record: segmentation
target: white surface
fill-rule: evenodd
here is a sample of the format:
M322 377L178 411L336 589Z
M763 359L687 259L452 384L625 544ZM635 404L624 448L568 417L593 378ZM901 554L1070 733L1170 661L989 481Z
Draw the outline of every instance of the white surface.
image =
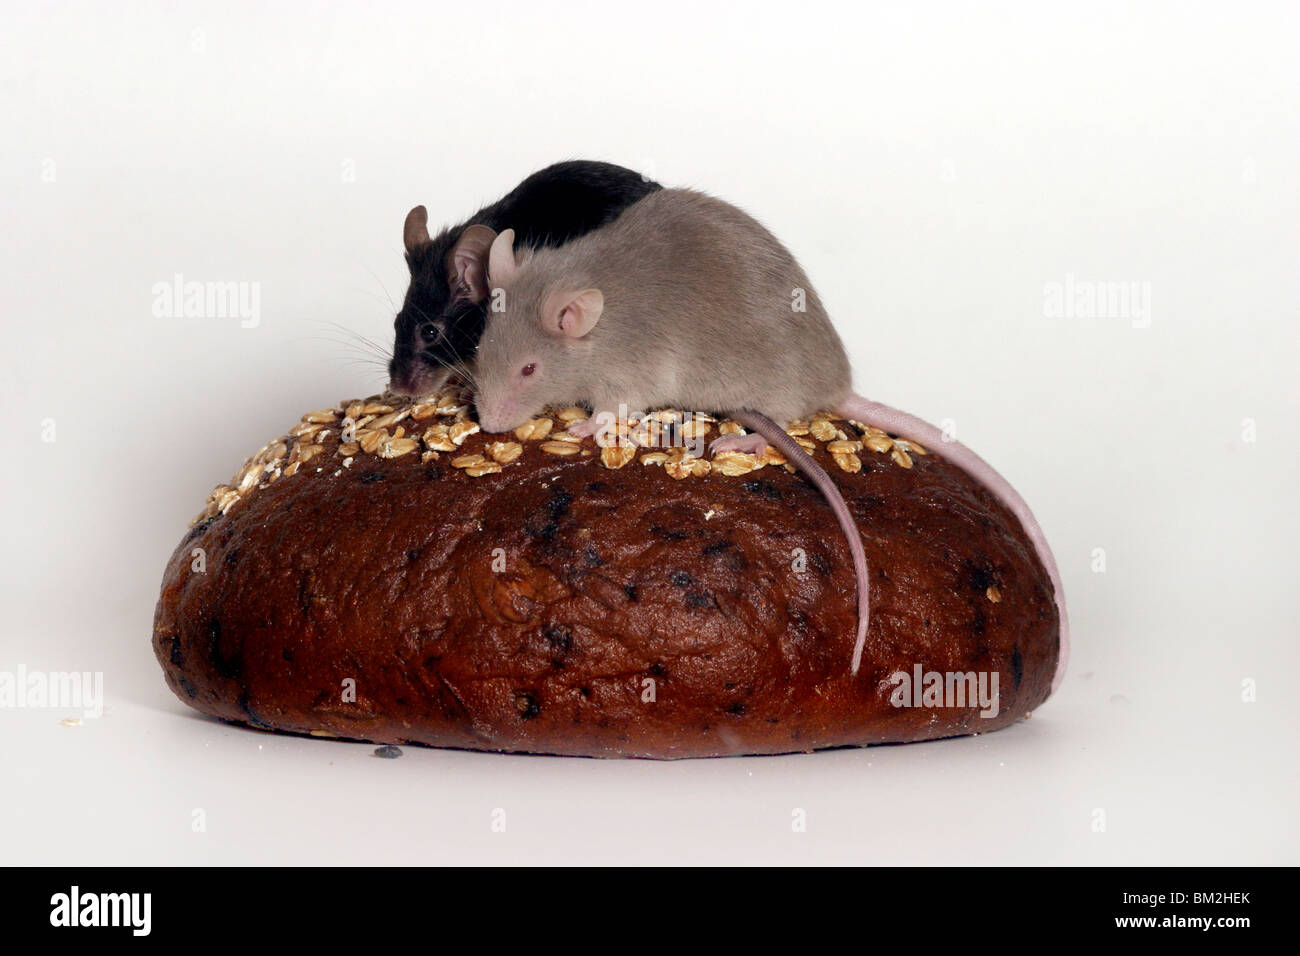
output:
M64 710L0 710L0 859L20 863L569 861L1225 863L1300 862L1297 804L1297 411L1298 16L1290 4L966 7L754 4L569 7L520 2L394 6L46 5L5 4L0 39L3 367L6 450L0 668L104 671L108 712L73 729ZM549 161L577 156L607 159L720 194L758 215L800 255L847 340L861 391L939 423L944 419L1020 488L1053 542L1069 595L1076 646L1064 688L1027 722L988 737L805 756L656 764L494 756L409 748L399 761L374 760L369 746L279 737L217 725L193 714L166 690L148 640L161 568L210 488L303 411L379 388L381 373L351 364L332 322L388 343L392 306L405 290L399 231L407 208L423 201L436 221L456 220ZM154 318L151 287L174 276L261 283L262 321ZM1152 323L1044 317L1044 285L1067 279L1150 282ZM792 809L807 810L807 833L791 833ZM1258 681L1258 702L1241 702L1245 678ZM506 809L506 833L489 830L496 807ZM206 811L207 832L191 832L193 809ZM1091 571L1094 548L1106 550L1106 572ZM41 442L43 420L55 419L56 442ZM1257 441L1243 441L1243 418L1257 422Z

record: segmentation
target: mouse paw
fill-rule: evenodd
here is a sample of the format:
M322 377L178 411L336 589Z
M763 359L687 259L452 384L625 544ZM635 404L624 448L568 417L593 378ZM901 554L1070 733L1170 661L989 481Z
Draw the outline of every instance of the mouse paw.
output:
M744 435L733 434L723 436L711 442L709 448L713 455L723 452L739 452L761 457L765 452L768 446L767 441L761 435L752 433Z
M597 432L601 429L601 424L597 421L595 416L584 420L575 421L570 423L567 430L569 434L583 438L595 436Z

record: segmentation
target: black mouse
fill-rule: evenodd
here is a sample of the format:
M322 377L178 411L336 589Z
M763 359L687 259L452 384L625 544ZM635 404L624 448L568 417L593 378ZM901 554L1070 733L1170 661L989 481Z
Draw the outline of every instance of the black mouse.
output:
M556 163L530 175L503 198L483 208L461 224L444 229L435 237L429 237L426 207L416 206L406 216L403 238L411 280L402 307L395 318L395 342L389 366L391 391L400 394L422 395L437 390L457 367L465 367L472 359L485 323L487 253L498 231L513 228L516 248L559 246L616 219L625 209L662 186L625 167L597 161L576 160Z

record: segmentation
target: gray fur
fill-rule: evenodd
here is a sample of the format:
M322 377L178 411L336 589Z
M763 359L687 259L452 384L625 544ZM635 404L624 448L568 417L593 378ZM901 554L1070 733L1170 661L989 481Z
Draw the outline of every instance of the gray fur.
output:
M670 406L716 412L749 407L780 423L837 405L851 390L851 368L841 342L809 280L790 252L756 220L728 203L692 190L666 189L643 198L612 223L560 247L522 253L517 271L507 279L489 278L495 295L504 294L505 311L490 311L475 361L476 382L484 428L513 428L545 405L577 403L615 412L622 403L632 412ZM578 291L596 287L604 295L604 312L595 329L581 340L566 340L543 331L537 319L542 302L555 290ZM533 354L544 358L542 372L526 383L515 376L520 365ZM498 414L501 398L518 398L508 421ZM804 289L806 312L792 310L795 289Z

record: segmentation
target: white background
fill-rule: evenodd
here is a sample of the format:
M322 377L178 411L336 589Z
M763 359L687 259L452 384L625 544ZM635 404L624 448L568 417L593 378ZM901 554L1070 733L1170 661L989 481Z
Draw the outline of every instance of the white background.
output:
M0 669L103 671L108 712L71 729L62 710L0 710L0 858L11 863L406 862L1300 863L1297 821L1298 516L1297 254L1300 88L1294 51L1300 21L1292 4L619 4L518 2L454 4L4 4L0 38L0 288L5 449ZM336 326L389 343L393 307L406 287L399 234L408 207L425 202L434 222L456 221L552 160L600 157L724 196L760 217L801 257L847 341L861 392L956 429L1033 504L1062 566L1074 627L1074 656L1063 688L1027 722L986 737L800 756L663 763L508 757L408 747L399 761L376 760L368 745L279 737L201 719L167 691L149 641L162 566L211 487L304 411L383 387ZM262 321L155 318L151 287L175 276L260 283ZM1150 283L1151 321L1046 317L1044 287L1067 279ZM793 809L807 811L807 833L791 832ZM488 829L496 807L507 811L506 833ZM1257 681L1257 702L1242 702L1244 679ZM191 832L194 809L206 811L207 832Z

